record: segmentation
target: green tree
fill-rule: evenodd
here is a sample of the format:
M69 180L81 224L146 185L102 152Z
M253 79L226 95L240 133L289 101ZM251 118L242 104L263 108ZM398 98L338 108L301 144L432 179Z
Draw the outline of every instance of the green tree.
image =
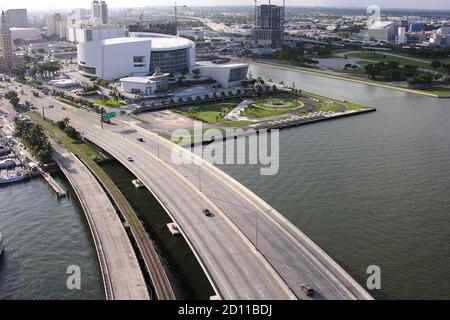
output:
M431 64L432 68L436 70L437 69L439 69L442 65L442 63L438 60L433 60Z

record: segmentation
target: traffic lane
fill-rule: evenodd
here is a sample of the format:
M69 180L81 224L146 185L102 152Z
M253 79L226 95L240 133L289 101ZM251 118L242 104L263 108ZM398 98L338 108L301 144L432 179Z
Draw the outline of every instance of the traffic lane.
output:
M62 112L58 112L56 115L56 117L67 116L67 114L71 114L72 113ZM248 281L256 283L261 283L261 281L259 281L256 279L250 279L252 280L248 280ZM201 212L201 205L200 205L195 209L197 212ZM264 291L260 289L257 289L260 295ZM49 115L51 115L53 114L53 110L51 111L49 111ZM246 292L242 293L246 296L252 293L244 293ZM264 294L262 294L264 296L261 298L267 298L268 296ZM184 193L187 191L183 190L182 192ZM145 161L145 159L140 159L143 161ZM186 200L193 200L190 198ZM234 272L234 274L239 274L236 272ZM90 128L85 128L85 130L89 129ZM53 118L53 120L56 120L56 118ZM123 155L124 159L126 155ZM244 270L244 274L248 274L245 272ZM137 153L135 156L138 157ZM110 138L108 137L107 139L109 140ZM161 177L158 178L161 179ZM169 203L171 202L166 202Z
M260 236L257 247L278 267L286 270L278 273L283 275L286 282L291 284L292 288L300 298L304 295L301 284L308 283L315 287L319 293L316 298L339 299L353 299L354 297L342 283L334 275L330 274L320 262L300 243L292 239L280 225L266 217L264 213L253 205L249 200L245 198L238 192L227 185L207 170L202 169L202 184L204 192L235 222L249 239L255 241L256 215L258 215ZM198 165L172 165L176 168L199 187ZM160 143L160 156L170 162L171 151ZM142 144L154 151L155 147L149 140ZM138 133L126 135L133 140L140 135ZM224 199L232 199L231 203ZM329 273L326 277L324 273ZM146 138L151 139L148 135Z
M211 219L204 217L201 211L205 204L198 200L194 201L193 194L189 194L189 190L181 187L184 183L175 183L169 192L162 193L167 196L163 200L172 212L178 211L179 213L188 212L194 212L194 215L190 214L184 215L185 222L179 225L186 224L186 220L191 222L189 230L198 230L197 236L205 243L214 248L219 248L218 252L224 252L224 259L217 261L216 266L224 265L228 272L232 274L235 283L232 287L236 289L236 284L243 283L247 285L239 287L240 298L251 297L259 297L260 299L275 298L270 296L270 292L273 292L273 288L269 288L266 284L267 278L259 278L261 271L254 274L244 273L241 272L240 263L244 262L243 258L245 258L245 264L254 264L258 266L257 262L249 263L248 259L253 257L254 253L242 249L241 240L240 238L235 237L235 232L231 230L224 232L227 228L227 223L218 217ZM174 179L163 174L166 171L147 165L138 165L138 163L148 162L148 158L140 158L139 153L134 153L132 157L136 160L130 166L137 166L142 171L149 169L160 174L152 178L157 180L159 184L151 189L155 190L160 185L169 185ZM223 246L224 241L216 241L219 238L227 239L227 246ZM130 152L121 155L123 161ZM219 259L221 256L217 254L213 255L208 255ZM242 260L238 262L234 261L237 258ZM170 207L176 203L176 208ZM234 237L234 241L229 240ZM259 288L254 288L256 284ZM206 237L202 236L206 233ZM191 234L190 238L194 235Z

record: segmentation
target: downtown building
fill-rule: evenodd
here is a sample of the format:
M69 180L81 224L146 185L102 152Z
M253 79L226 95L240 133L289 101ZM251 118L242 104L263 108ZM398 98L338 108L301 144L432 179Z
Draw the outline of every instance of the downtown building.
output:
M6 21L10 28L27 28L28 26L28 22L27 9L7 9L5 15L6 13Z
M255 46L275 49L279 49L283 47L284 37L285 11L284 6L268 5L255 6L255 26L253 34Z
M13 49L13 44L12 40L11 33L7 20L6 15L4 11L2 11L0 22L0 45L1 49L0 62L0 72L9 72L13 68L18 65L22 63L22 59L14 54Z
M103 24L108 24L109 20L108 9L107 5L105 1L100 1L94 0L91 7L91 17L100 19Z
M67 16L57 13L56 14L52 14L48 16L47 17L47 35L50 36L56 36L61 39L63 39L67 38Z

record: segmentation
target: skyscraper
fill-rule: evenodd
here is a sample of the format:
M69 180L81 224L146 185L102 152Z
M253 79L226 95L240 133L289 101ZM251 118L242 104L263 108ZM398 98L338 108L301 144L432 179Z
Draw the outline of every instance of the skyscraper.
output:
M98 2L100 1L94 0L92 4L91 13L92 18L100 18L103 24L107 24L109 20L108 13L107 3L104 1Z
M273 5L262 5L256 7L256 19L255 23L254 36L255 44L259 46L271 48L280 48L283 46L284 34L284 16L285 12L284 7Z
M103 24L107 24L109 20L108 12L108 8L106 3L105 1L101 1L100 8L101 6L101 16Z
M92 4L91 11L91 17L94 18L101 18L101 7L99 1L95 0L94 0Z
M1 50L0 63L0 72L6 72L11 70L15 66L20 63L20 59L14 55L13 50L13 45L11 37L11 32L8 24L6 15L4 11L2 11L0 22L0 44Z
M55 35L59 37L60 38L66 38L67 36L67 17L58 13L50 15L47 18L47 34L50 36Z
M8 23L9 27L14 28L14 27L19 28L27 28L28 26L28 22L27 9L8 9L6 12L6 22Z

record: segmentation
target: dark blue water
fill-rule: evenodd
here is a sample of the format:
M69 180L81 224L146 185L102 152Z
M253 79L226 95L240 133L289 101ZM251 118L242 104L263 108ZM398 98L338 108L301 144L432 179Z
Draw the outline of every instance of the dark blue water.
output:
M4 234L5 248L0 260L0 299L104 299L102 284L97 258L86 221L82 211L77 205L76 201L71 198L58 200L41 178L27 182L0 187L0 231ZM81 290L68 290L66 284L67 277L66 270L69 265L78 265L81 269ZM57 179L62 183L68 188L64 181Z
M226 166L220 167L254 191L282 213L317 243L364 286L367 278L366 270L369 265L377 265L381 267L382 290L370 292L377 298L392 299L450 299L450 244L450 114L450 100L438 99L278 69L274 67L251 66L251 71L255 77L260 76L287 83L295 82L297 87L332 97L358 102L378 108L378 112L340 119L285 130L280 133L280 172L275 176L260 176L258 168L250 166Z

